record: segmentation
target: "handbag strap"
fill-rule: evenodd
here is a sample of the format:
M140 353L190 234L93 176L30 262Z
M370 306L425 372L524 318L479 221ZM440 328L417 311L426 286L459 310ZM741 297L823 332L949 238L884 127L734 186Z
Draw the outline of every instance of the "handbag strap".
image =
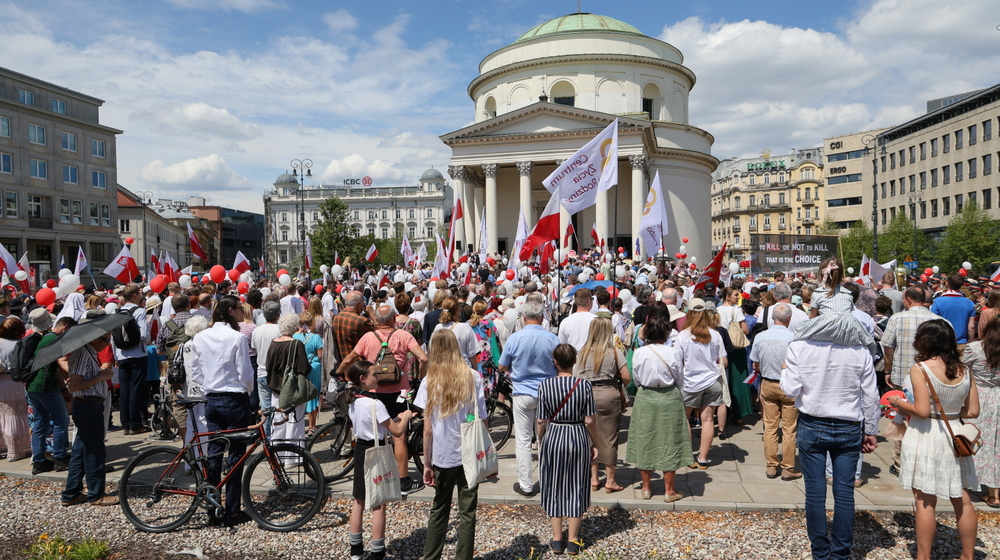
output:
M667 369L669 373L670 367L660 355L653 350L652 345L649 345L649 349L659 360Z
M581 381L581 379L577 377L576 381L571 389L563 399L559 406L556 409L554 413L550 416L549 421L550 422L554 421L554 419L559 413L567 403Z
M371 399L372 402L370 408L371 412L373 435L373 439L375 442L375 446L376 448L380 447L380 440L379 436L377 419L376 412L376 405L380 402L375 399Z
M922 362L917 364L924 374L932 397L940 415L949 433L950 437L954 438L954 434L947 415L944 411L930 377L931 373L924 363Z

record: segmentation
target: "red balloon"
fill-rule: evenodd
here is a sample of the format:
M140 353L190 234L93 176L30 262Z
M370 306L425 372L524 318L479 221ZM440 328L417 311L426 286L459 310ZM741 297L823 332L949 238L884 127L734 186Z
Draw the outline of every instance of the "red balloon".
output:
M695 270L697 267L695 263L692 263L689 265L691 270Z
M128 245L130 245L134 243L134 238L130 237L129 237L125 239L125 243Z
M197 284L199 281L199 277L195 275L193 276L191 276L191 280L192 284Z
M285 269L279 269L276 275L279 279L281 275L285 274L289 274L287 270Z
M606 280L605 279L605 275L602 273L597 273L595 276L595 280L600 281Z
M619 246L618 249L618 251L619 253L624 252L624 251L623 247Z
M239 279L240 273L237 269L232 269L228 271L227 275L230 280L236 283Z
M686 244L687 243L689 242L689 238L688 237L684 237L682 240L682 242Z
M211 280L209 276L208 275L201 277L201 282L204 284L206 284L210 282Z
M56 295L54 291L48 288L42 288L35 294L35 299L38 304L42 306L47 306L55 302L56 298Z
M154 293L160 293L164 291L166 287L166 284L162 278L158 276L150 280L149 286Z
M967 276L968 272L966 269L962 268L958 270L958 274L963 277Z
M685 253L681 255L682 260L687 258L687 254Z
M209 275L212 281L218 284L224 281L226 277L226 269L221 265L216 265L211 268Z
M324 290L324 286L319 284L315 286L315 293L318 294L322 294Z
M249 284L246 282L239 282L237 286L237 290L239 294L246 294L249 290Z
M682 258L682 254L678 252L679 253L675 253L675 258L680 259Z
M491 257L487 257L487 259L486 260L488 265L491 266L491 267L496 265L496 260Z
M927 282L928 278L929 277L925 274L922 274L920 277L921 282Z
M925 275L929 276L933 274L933 269L931 268L926 268L924 272Z
M516 273L512 270L507 270L505 273L505 278L506 276L507 280L513 281L516 276Z
M46 281L46 287L50 289L54 289L58 284L58 282L54 279L50 279Z

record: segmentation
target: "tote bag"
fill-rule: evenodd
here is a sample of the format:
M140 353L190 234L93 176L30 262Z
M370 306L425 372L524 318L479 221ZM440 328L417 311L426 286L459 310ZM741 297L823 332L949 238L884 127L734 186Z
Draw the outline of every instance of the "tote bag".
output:
M366 451L364 459L364 467L366 504L370 510L389 502L402 500L400 480L397 472L398 468L392 446L381 445L378 435L378 426L375 409L376 403L372 403L371 410L373 434L374 434L375 446Z
M284 370L279 398L279 408L287 411L318 397L318 390L308 376L297 374L294 367L296 343L294 339L289 346L289 352Z
M477 401L473 400L474 417L473 421L461 424L461 443L463 468L467 484L470 489L476 487L481 481L498 472L498 456L486 425L480 420Z

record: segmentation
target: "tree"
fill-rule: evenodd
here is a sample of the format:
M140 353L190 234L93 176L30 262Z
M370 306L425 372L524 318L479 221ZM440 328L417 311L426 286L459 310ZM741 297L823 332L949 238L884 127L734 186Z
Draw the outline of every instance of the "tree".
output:
M979 207L975 200L971 200L964 207L962 211L953 217L946 228L938 250L937 263L943 272L955 272L960 268L963 262L968 261L973 265L973 273L979 275L986 274L990 263L1000 258L1000 221L991 219L988 213Z
M312 246L313 259L316 267L322 264L332 265L338 252L342 259L349 257L353 263L360 263L375 237L371 236L359 237L358 232L350 225L347 205L337 197L330 197L322 202L319 207L321 216L318 226L310 235Z
M932 260L931 245L927 235L918 229L915 229L911 219L906 217L905 213L898 213L879 234L879 262L885 262L896 259L901 267L907 256L916 259L920 258L926 262ZM913 252L916 246L916 253Z
M860 271L862 254L866 254L871 255L873 237L866 220L859 220L850 227L847 232L841 234L841 245L843 258L845 266Z

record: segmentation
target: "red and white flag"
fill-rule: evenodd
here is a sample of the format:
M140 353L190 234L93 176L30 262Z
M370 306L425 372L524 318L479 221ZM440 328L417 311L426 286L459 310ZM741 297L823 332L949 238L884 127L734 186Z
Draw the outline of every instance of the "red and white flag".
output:
M140 275L139 269L127 246L123 246L120 252L114 260L105 268L103 272L108 275L115 278L124 284L128 284L135 278Z
M190 222L188 222L187 227L190 245L192 254L204 262L208 261L207 255L197 238L194 234L191 227Z
M156 274L162 273L162 269L159 258L157 256L154 250L151 249L149 260L150 267L154 270Z
M88 264L87 260L81 246L78 246L78 254L74 270L75 275L79 276L82 271L87 268Z
M560 205L559 196L558 192L552 195L544 210L538 221L525 241L519 252L519 258L522 262L527 260L538 245L559 239L560 215Z
M543 246L540 250L539 261L539 272L543 275L548 274L550 270L550 261L554 256L556 248L556 244L554 240L546 243Z
M870 275L871 273L871 262L867 255L863 254L861 262L860 273L857 283L867 286L871 285Z
M461 200L456 192L456 198L450 222L448 244L449 242L448 259L449 263L454 262L453 258L454 254L456 237L455 232L456 222L463 218L463 213Z
M34 284L34 279L31 273L32 272L26 251L17 264L17 268L26 272L29 276L27 280L18 282L22 289L26 293L30 293L31 286Z
M261 257L260 258L259 267L259 271L262 276L266 276L267 273L265 264L265 260L263 256Z
M992 282L1000 282L1000 268L999 268L991 275L990 280Z
M590 234L594 242L594 247L600 249L602 245L601 240L596 228L596 223L595 221Z
M176 282L179 277L179 268L176 262L174 262L169 252L170 251L165 251L161 260L161 272L159 273L166 277L168 282Z
M305 255L304 262L306 270L311 270L313 263L311 242L311 238L308 236L306 236L305 245ZM247 265L249 270L249 262Z
M720 250L710 263L702 272L694 289L696 291L700 289L704 289L706 282L711 281L718 287L722 266L722 261L728 243L724 243ZM715 294L709 294L711 297Z
M376 244L373 243L366 254L365 260L370 263L374 262L377 257L378 253L378 248L377 250Z
M529 234L523 212L523 208L519 208L519 213L515 241L508 262L508 270L512 270L516 271L520 263L519 254Z
M237 270L241 274L251 269L250 261L245 257L241 251L238 251L234 262L233 269Z
M0 273L4 273L11 276L19 270L17 261L15 259L2 243L0 245Z
M575 233L575 229L571 220L568 224L564 238L564 242L563 245L568 248L572 247L571 246L571 240Z
M336 265L340 265L341 263L339 255L339 250L337 251L335 251L335 255L334 264Z

